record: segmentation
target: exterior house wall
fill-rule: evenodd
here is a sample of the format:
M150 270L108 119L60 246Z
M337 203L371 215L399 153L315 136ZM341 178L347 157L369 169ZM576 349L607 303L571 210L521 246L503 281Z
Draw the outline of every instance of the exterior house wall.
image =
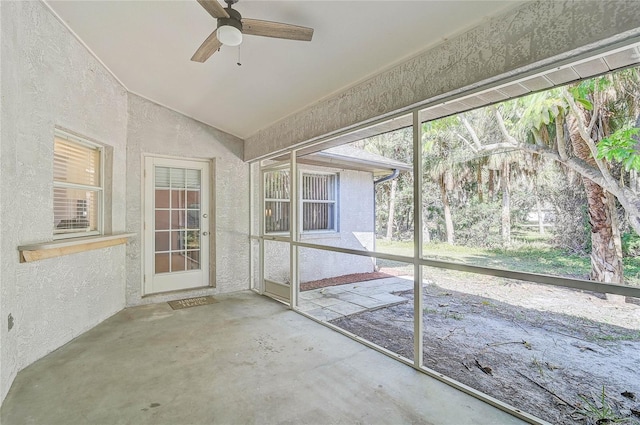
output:
M214 197L212 204L215 215L211 221L211 232L215 239L211 246L211 266L215 268L215 288L187 291L190 297L249 289L249 165L242 161L243 151L242 140L144 99L134 94L129 94L129 108L127 154L127 209L126 213L127 231L138 234L129 243L127 249L127 270L126 305L133 305L185 298L185 292L141 296L143 264L143 204L142 172L144 168L144 155L155 156L167 156L185 159L214 159L214 183L212 190Z
M251 160L398 112L510 77L515 78L535 69L552 66L561 60L640 35L640 8L636 2L615 0L581 1L568 0L546 1L542 0L525 4L502 15L488 20L476 27L365 81L287 117L247 139L245 145L245 160Z
M125 90L40 2L0 2L0 77L1 106L0 161L0 213L2 229L0 243L1 270L0 307L0 400L4 399L18 371L124 308L126 247L122 245L29 263L19 263L18 245L50 241L53 233L53 143L55 126L65 128L107 146L113 170L124 170L126 165L127 98ZM106 211L106 227L115 233L125 231L125 173L114 173L106 184L111 187L111 208ZM12 319L12 326L9 330L9 315Z
M301 233L300 240L307 243L353 249L374 251L375 246L374 219L373 177L371 173L357 171L332 169L299 165L299 172L309 172L338 173L338 232L311 232ZM351 274L373 272L374 261L367 257L353 256L332 252L307 248L301 248L299 252L299 267L300 281L304 282ZM289 245L283 242L265 241L265 278L283 283L289 281Z

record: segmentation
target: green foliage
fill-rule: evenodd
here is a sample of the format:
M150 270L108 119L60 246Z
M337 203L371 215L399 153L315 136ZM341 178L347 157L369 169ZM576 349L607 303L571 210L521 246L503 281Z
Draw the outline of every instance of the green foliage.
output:
M591 100L594 93L604 91L611 87L612 83L611 79L606 76L585 80L580 83L569 88L570 93L576 102L581 104L586 110L591 111L593 110L594 106Z
M631 256L629 257L623 258L624 273L625 279L625 283L633 285L640 285L640 256Z
M611 342L620 341L636 341L640 340L640 331L633 333L608 335L609 334L603 334L595 335L591 340L598 341L607 341Z
M565 250L582 255L587 255L591 248L591 234L588 216L587 201L585 191L580 179L575 175L571 175L556 166L546 167L539 176L538 183L538 188L541 198L553 206L553 222L554 226L552 231L554 236L553 245Z
M596 422L597 424L611 422L618 422L626 421L616 411L609 401L609 397L606 394L604 385L603 384L602 391L599 395L592 395L590 399L583 395L579 395L583 402L583 404L578 412Z
M535 273L548 273L552 271L556 275L571 277L584 277L588 275L590 268L590 263L588 257L571 254L563 250L540 244L518 244L509 249L497 248L482 248L457 245L449 245L445 243L430 243L424 245L423 252L425 257L444 261L461 262L474 265L485 266L517 271L525 271ZM413 242L407 241L403 242L378 239L376 243L377 249L382 252L398 255L413 256Z
M597 156L600 159L606 159L610 161L615 161L620 162L626 171L633 170L640 171L640 128L627 128L618 130L609 136L602 139L597 146L598 151Z
M640 257L640 236L633 232L628 232L623 234L621 238L622 244L622 248L624 256L635 257Z
M561 98L557 90L551 90L534 94L528 97L524 109L522 120L519 124L525 127L534 128L539 131L543 125L546 126L553 122L558 115L567 109L567 105L564 99Z
M517 243L509 248L483 248L432 242L423 246L423 253L426 258L498 268L509 270L547 274L551 273L555 275L576 278L586 278L590 270L590 260L588 256L574 254L563 249L555 248L547 243ZM398 255L409 257L413 256L413 241L389 241L377 238L376 245L378 251ZM629 257L624 259L625 277L625 283L640 286L640 257Z
M500 205L498 202L490 203L479 203L475 201L471 201L463 208L456 208L453 212L453 219L456 238L457 243L464 245L475 247L492 247L499 246L502 240L500 233Z
M454 227L455 246L444 244L436 250L446 261L475 251L482 265L545 273L553 269L566 276L587 277L590 269L591 231L583 179L571 162L558 161L558 141L564 141L565 152L571 160L579 154L571 140L569 121L562 127L556 126L561 117L569 119L569 105L562 89L553 89L422 124L423 161L422 220L431 242L446 242L445 217L445 202L450 206ZM640 171L640 130L635 128L640 108L640 77L637 70L631 69L574 84L566 88L579 106L597 119L592 133L598 147L598 157L605 162L615 180L629 186L631 172ZM399 241L413 236L413 175L404 172L397 180L393 241ZM410 130L402 129L360 141L366 150L410 164L412 157L412 139ZM623 244L626 282L640 284L640 244L636 236L626 235ZM505 171L509 172L508 181L512 244L508 249L502 249L500 213ZM379 236L385 236L389 218L390 182L376 187L377 232ZM535 232L538 223L528 222L538 210L545 213L545 233ZM627 215L620 214L621 232L629 230ZM513 150L505 147L505 142L516 140ZM499 124L497 111L502 118L503 128Z

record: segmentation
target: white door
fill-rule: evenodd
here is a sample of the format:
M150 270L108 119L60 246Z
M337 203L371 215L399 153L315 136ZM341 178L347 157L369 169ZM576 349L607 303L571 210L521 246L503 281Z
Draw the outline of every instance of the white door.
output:
M209 162L147 157L145 161L145 221L144 225L145 243L145 257L144 294L154 293L209 286L210 282L209 271L210 245L209 212Z

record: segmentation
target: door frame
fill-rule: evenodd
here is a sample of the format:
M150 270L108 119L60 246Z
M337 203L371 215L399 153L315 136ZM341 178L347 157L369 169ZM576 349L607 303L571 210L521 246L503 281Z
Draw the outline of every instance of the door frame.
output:
M141 158L141 206L140 210L141 226L141 277L140 281L141 295L143 297L155 296L175 292L179 292L199 290L207 288L216 288L217 284L216 279L216 213L216 188L215 184L216 166L216 158L183 157L170 155L165 155L150 153L142 153ZM147 275L147 257L149 249L153 250L154 246L153 242L149 245L146 234L147 226L152 224L146 224L146 213L148 201L146 192L147 166L148 159L156 159L207 163L209 167L209 177L208 181L209 189L209 193L208 200L209 204L207 212L209 216L209 233L208 237L209 243L209 263L208 270L209 284L205 286L158 292L150 292L146 290L147 279L153 278ZM201 209L201 214L205 211Z

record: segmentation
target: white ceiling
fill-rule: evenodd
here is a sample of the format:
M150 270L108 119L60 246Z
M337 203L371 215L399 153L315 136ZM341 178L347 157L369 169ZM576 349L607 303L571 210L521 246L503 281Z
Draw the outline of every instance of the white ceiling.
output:
M65 1L49 0L46 2L130 91L243 139L287 116L330 95L356 83L477 24L486 19L518 5L521 1L448 0L440 1L292 1L242 0L234 6L244 17L295 24L315 28L311 43L252 36L245 36L240 50L242 66L237 66L238 48L224 47L203 64L190 61L191 56L216 26L216 21L195 1Z

